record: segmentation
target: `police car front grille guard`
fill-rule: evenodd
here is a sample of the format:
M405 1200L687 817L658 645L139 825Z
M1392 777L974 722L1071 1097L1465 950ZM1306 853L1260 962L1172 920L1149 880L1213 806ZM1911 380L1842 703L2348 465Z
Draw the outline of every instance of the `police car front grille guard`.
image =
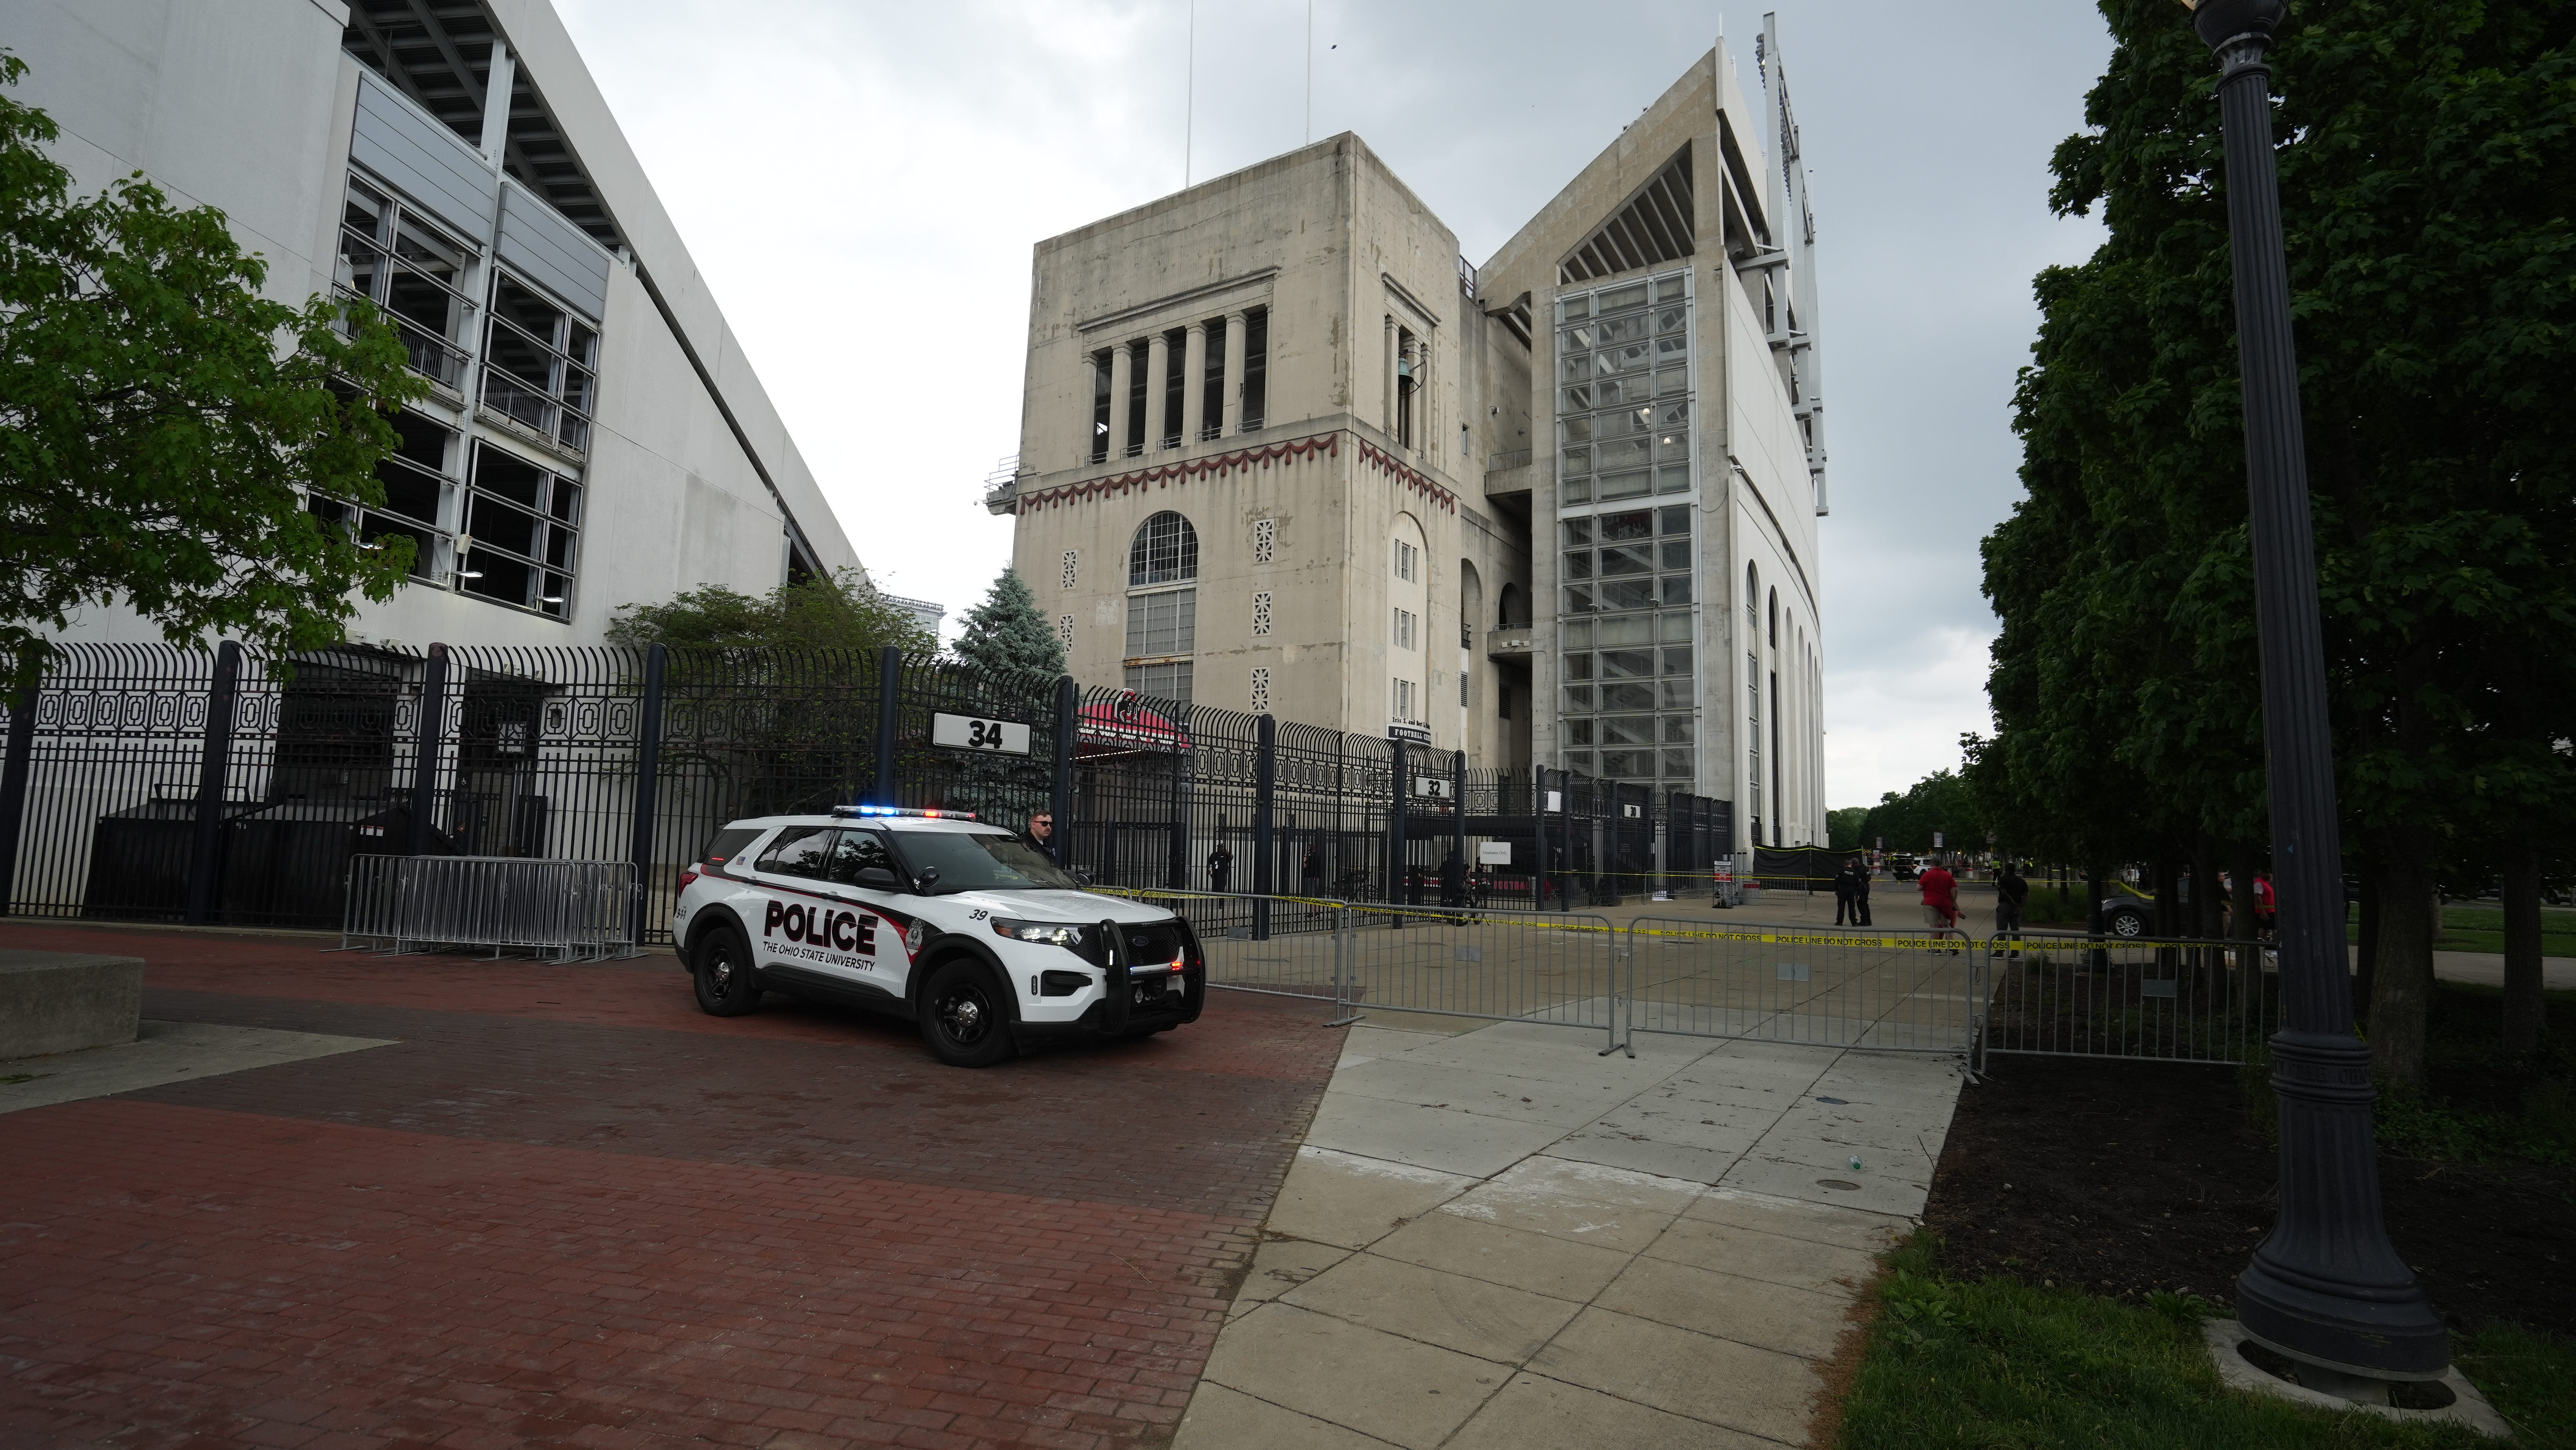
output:
M551 961L596 961L636 956L639 950L629 925L637 887L633 863L515 858L365 855L352 858L348 873L342 949L370 948L389 955L458 947L529 951Z

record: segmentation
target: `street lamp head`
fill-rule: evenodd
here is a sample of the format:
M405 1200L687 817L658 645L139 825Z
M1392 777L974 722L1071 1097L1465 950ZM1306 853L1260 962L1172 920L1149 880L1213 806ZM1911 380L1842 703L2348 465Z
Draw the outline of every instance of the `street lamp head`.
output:
M2194 28L2201 39L2214 50L2236 36L2255 33L2268 40L2287 14L2287 0L2180 0L2193 14Z

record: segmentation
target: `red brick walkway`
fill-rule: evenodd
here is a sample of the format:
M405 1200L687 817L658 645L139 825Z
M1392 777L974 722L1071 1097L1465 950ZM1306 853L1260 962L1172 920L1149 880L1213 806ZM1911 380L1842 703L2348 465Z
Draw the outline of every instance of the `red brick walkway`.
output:
M147 957L147 1016L395 1038L398 1045L0 1117L0 1444L206 1446L1015 1444L1081 1446L1161 1443L1181 1410L1340 1045L1313 1006L1217 994L1200 1024L1139 1043L1051 1050L980 1074L938 1067L904 1027L783 1003L745 1019L703 1017L668 956L601 968L323 954L309 942L9 925L0 945L113 951Z

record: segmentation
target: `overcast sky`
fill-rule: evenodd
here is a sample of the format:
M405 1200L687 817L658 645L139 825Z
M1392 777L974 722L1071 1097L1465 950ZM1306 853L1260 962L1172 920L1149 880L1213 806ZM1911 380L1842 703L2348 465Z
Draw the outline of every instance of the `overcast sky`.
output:
M1308 129L1305 0L1200 0L1192 65L1190 0L956 0L934 5L818 0L556 0L614 110L866 564L884 588L965 610L1007 561L1011 525L976 506L985 475L1017 446L1031 250L1036 241L1171 192L1320 137L1355 129L1447 223L1479 264L1726 30L1748 93L1762 8L1645 1L1596 8L1497 0L1313 5L1312 130ZM1832 516L1822 522L1829 802L1864 805L1958 759L1957 736L1988 725L1982 687L1993 620L1979 592L1976 544L2018 496L2008 400L2036 322L2028 285L2038 268L2088 255L2097 227L2047 214L2047 155L2081 124L2081 99L2110 52L2100 17L2077 0L1778 0L1779 30L1816 202Z

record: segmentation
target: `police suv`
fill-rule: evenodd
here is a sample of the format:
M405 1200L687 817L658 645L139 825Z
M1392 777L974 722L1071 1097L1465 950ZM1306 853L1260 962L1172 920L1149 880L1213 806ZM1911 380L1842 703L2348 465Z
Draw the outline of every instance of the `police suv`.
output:
M1205 994L1205 956L1186 921L1162 909L1083 891L1070 873L1011 833L962 813L853 806L823 816L782 816L735 822L717 834L702 860L682 873L673 934L704 1012L725 1017L754 1011L764 991L878 1010L916 1022L934 1054L951 1065L980 1067L1006 1060L1024 1042L1052 1036L1142 1036L1196 1020Z

